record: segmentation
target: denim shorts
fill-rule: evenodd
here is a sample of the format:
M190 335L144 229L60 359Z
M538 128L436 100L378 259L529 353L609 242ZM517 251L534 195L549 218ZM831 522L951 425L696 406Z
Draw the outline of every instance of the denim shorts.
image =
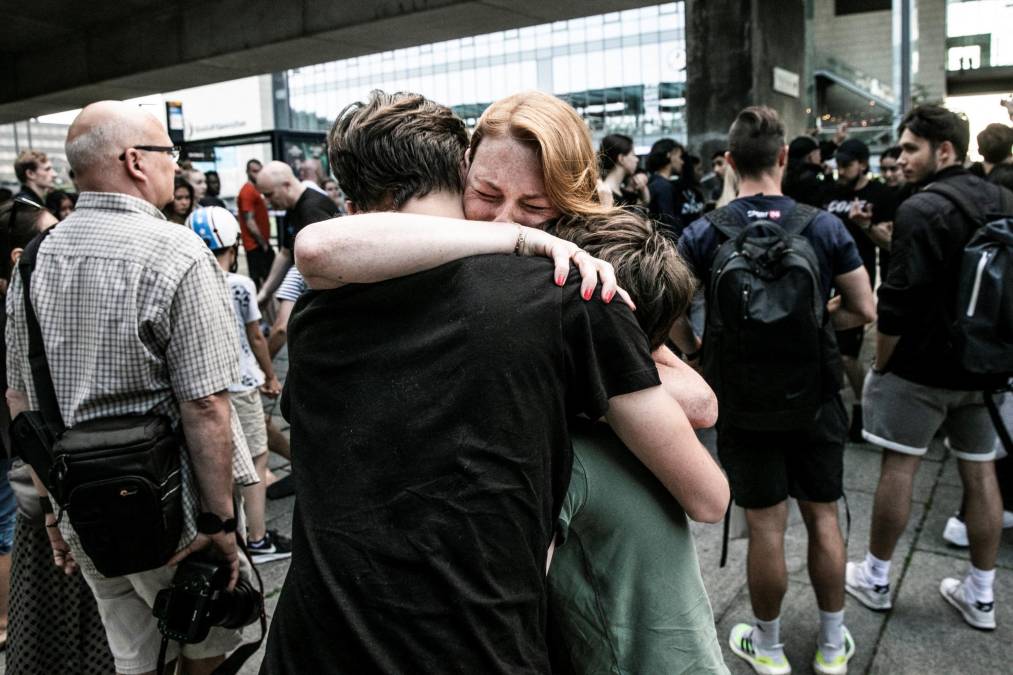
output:
M7 459L0 462L0 555L8 555L12 551L17 509L17 505L13 491L8 479L7 473L10 468L11 460Z

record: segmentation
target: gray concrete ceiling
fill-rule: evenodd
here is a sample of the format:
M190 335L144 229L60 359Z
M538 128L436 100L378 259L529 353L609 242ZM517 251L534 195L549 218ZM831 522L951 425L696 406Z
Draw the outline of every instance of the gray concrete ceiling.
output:
M128 98L449 39L656 4L649 0L222 0L86 0L2 0L4 35L0 48L0 122L8 122L78 107L95 100Z

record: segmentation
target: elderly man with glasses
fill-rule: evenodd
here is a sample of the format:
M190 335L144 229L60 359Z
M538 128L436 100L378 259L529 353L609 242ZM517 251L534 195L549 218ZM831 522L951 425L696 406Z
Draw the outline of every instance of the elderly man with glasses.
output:
M31 283L31 299L40 327L59 409L68 429L90 420L121 415L163 414L181 429L186 444L180 446L183 525L175 556L157 568L126 576L102 577L84 552L68 519L46 515L54 562L70 575L79 568L95 595L118 674L154 673L161 640L151 609L157 592L172 582L175 562L202 548L224 565L231 589L241 572L237 548L233 483L250 484L257 480L246 442L229 401L228 386L238 379L238 346L231 303L222 274L208 248L190 229L168 226L159 209L172 199L176 151L156 117L120 102L107 101L89 105L77 117L69 130L65 150L81 191L76 210L40 244ZM8 401L13 415L39 406L28 358L28 335L20 276L14 274L7 303ZM182 647L183 673L209 673L241 639L239 631L214 628L206 641ZM168 658L176 659L181 650L170 644ZM46 489L36 480L40 496Z

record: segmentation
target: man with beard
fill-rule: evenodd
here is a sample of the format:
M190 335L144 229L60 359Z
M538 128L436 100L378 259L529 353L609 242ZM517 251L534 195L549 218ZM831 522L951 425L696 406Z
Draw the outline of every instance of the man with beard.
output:
M963 166L970 136L966 120L943 107L926 105L915 108L901 123L901 164L906 180L918 186L950 190L963 198L960 202L928 188L911 195L897 210L893 246L894 257L887 277L879 289L876 359L865 388L864 438L883 448L881 472L873 506L868 550L864 561L847 563L846 591L872 610L885 611L892 607L889 582L891 559L910 516L914 474L935 433L944 431L964 485L964 506L971 565L965 579L945 578L938 587L943 597L973 628L995 630L996 616L993 589L1002 522L1002 504L993 464L996 453L996 436L982 393L996 390L1007 382L1005 376L968 372L953 346L952 327L962 282L960 261L966 245L981 224L966 214L965 201L978 206L983 214L1008 213L1013 209L1013 194L970 174Z
M892 222L896 204L893 191L882 183L869 179L869 147L860 139L848 139L841 144L835 154L838 171L836 185L822 208L841 218L854 239L873 288L876 282L877 251L879 247L874 239L880 235L871 231L874 224ZM861 349L864 336L864 326L837 332L838 345L842 356L846 375L855 397L849 434L850 441L861 442L862 425L861 401L865 370L860 360Z

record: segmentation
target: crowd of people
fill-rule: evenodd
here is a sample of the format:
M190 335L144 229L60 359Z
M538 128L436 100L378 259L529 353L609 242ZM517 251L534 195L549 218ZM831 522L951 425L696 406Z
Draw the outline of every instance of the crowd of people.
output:
M1013 126L991 125L976 137L983 162L967 167L968 122L943 107L924 105L909 112L874 176L871 148L842 129L832 142L803 136L790 141L775 110L749 106L734 117L723 149L709 154L709 169L674 138L659 139L641 159L628 135L608 134L596 150L584 120L560 98L526 91L491 104L472 131L451 110L420 95L376 93L339 111L327 139L327 177L321 160L249 162L232 211L221 195L221 177L182 161L158 119L120 102L87 105L70 127L66 147L76 191L56 191L52 165L43 153L24 151L14 165L22 190L2 204L6 406L2 442L15 461L0 493L0 615L10 606L7 669L13 673L154 673L165 660L190 674L214 672L250 633L223 618L197 641L165 628L180 615L195 623L202 614L166 610L158 599L190 561L203 561L223 579L213 601L225 603L266 562L291 559L266 642L261 672L726 673L722 644L761 674L790 673L779 619L788 581L784 550L790 497L797 501L808 536L808 571L819 610L814 672L844 674L859 646L845 625L845 595L876 611L891 610L891 559L910 516L914 471L936 437L944 438L958 464L965 498L941 536L971 551L967 575L940 580L940 595L972 628L995 629L995 567L1002 527L1013 526L1006 387L1013 372L1008 322ZM105 419L155 414L175 428L177 479L154 487L160 503L179 506L171 553L155 568L116 561L126 573L107 576L104 540L91 534L104 514L74 501L71 431ZM731 502L744 510L748 533L747 580L753 614L719 638L689 523L722 521ZM838 515L848 439L884 449L866 557L849 563ZM25 421L55 405L67 431L42 424L54 470L26 451ZM266 499L292 494L296 500L291 539L266 526ZM275 483L267 467L269 450L292 461L292 475ZM272 425L263 404L279 398L291 439ZM107 499L136 499L117 473L96 478L116 486ZM287 344L290 368L283 388L272 360ZM695 431L717 426L716 460ZM862 353L875 322L874 354Z

